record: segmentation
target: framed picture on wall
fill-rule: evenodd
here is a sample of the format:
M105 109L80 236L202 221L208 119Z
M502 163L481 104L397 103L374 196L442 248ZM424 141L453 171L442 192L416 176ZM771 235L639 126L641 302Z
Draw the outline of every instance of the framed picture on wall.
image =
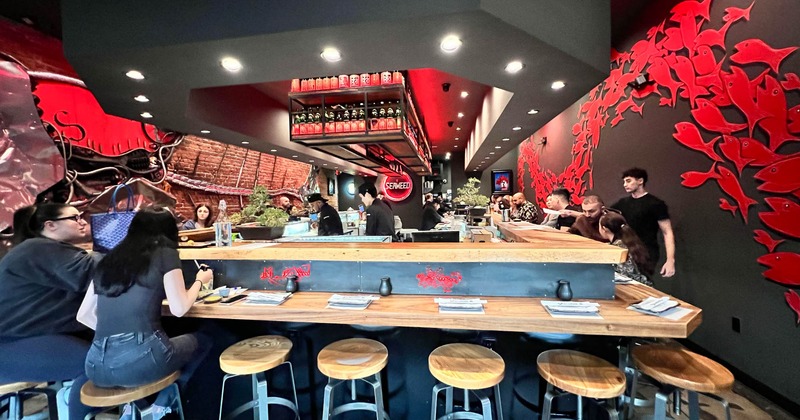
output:
M509 169L507 170L494 170L491 172L492 188L492 194L497 194L508 195L513 193L513 171Z

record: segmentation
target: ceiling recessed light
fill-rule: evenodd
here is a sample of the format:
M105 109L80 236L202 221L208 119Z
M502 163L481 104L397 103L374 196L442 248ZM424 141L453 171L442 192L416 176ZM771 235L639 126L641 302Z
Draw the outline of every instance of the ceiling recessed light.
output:
M341 54L338 49L330 47L323 50L320 55L323 59L329 62L337 62L341 60Z
M510 138L503 138L502 141L505 142L510 141Z
M456 130L459 131L462 129L459 127L457 127Z
M298 155L292 155L292 158L298 158Z
M149 98L143 95L139 95L134 97L134 100L144 103L149 102Z
M314 163L314 160L309 160L309 163Z
M270 149L270 152L275 153L273 152L277 152L277 149Z
M458 146L459 145L454 145L454 148L457 148Z
M248 141L241 141L241 144L246 145L250 144L250 142Z
M561 89L566 86L565 82L559 80L552 83L551 86L552 89L557 90Z
M204 134L208 134L212 131L208 130L200 130L200 133Z
M142 73L136 70L131 70L127 72L126 71L126 76L132 79L137 80L143 80L145 77Z
M464 117L464 113L462 112L460 112L457 114L458 118L462 118Z
M493 155L497 152L490 152L490 155Z
M147 112L142 112L140 115L141 117L146 118L151 118L154 116L151 113Z
M432 148L438 148L438 146L437 145L433 145Z
M452 53L458 50L462 44L462 41L455 35L449 35L442 39L441 44L440 42L440 47L444 52L448 53Z
M517 127L513 127L512 130L515 131L519 131L523 128L520 126L515 126Z
M466 91L462 91L461 93L461 97L464 98L465 98L470 94Z
M520 61L517 60L510 62L506 65L505 70L508 72L513 74L518 72L524 68L526 66Z
M323 163L323 166L327 166L328 164L327 163Z
M232 57L225 57L220 61L220 65L226 70L230 72L237 72L241 70L243 66L239 60Z
M497 146L493 147L496 149L501 149L501 146Z
M456 142L458 139L459 141L459 137L455 137Z
M527 112L529 115L533 115L538 113L539 111L536 109L532 109Z

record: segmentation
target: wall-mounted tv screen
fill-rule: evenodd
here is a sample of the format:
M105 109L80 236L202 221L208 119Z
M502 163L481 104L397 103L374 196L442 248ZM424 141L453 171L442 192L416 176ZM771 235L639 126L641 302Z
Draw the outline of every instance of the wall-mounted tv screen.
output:
M513 193L513 183L514 183L512 170L494 170L491 172L492 178L492 194L500 194L507 195Z

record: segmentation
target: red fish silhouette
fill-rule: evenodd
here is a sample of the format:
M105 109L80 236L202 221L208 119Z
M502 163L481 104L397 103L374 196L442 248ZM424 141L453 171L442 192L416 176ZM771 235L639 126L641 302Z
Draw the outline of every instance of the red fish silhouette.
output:
M716 168L716 162L712 164L712 166L708 172L703 172L691 171L683 173L680 177L684 180L680 184L688 188L696 188L702 185L710 179L718 177L718 175L715 170Z
M722 76L728 96L731 100L745 115L748 121L749 130L749 137L752 137L752 132L757 122L769 115L758 107L750 93L750 81L744 71L738 67L732 66L730 74Z
M754 38L745 40L736 44L734 48L738 51L731 56L731 60L739 64L764 63L768 65L775 73L779 74L779 66L784 59L795 51L799 47L790 47L779 49L775 49L766 44L763 40Z
M638 99L642 99L654 93L660 96L662 94L658 91L658 87L655 83L651 83L646 85L640 89L634 89L632 92L632 96Z
M654 57L648 70L651 78L657 84L666 87L671 93L669 106L675 106L677 90L682 84L674 80L671 75L670 68L665 59L661 57Z
M742 171L745 166L753 160L741 157L741 145L739 139L733 136L725 135L724 134L722 143L718 143L723 155L735 165L738 173L741 176Z
M725 40L727 32L734 21L729 21L723 25L720 29L708 29L700 32L694 40L695 47L703 45L710 47L717 46L725 50Z
M756 229L758 230L754 230L755 235L754 236L755 241L765 246L770 253L774 252L774 249L781 243L786 241L783 239L777 240L771 237L768 232L761 229Z
M711 73L715 68L717 64L711 49L708 45L699 45L696 49L696 53L691 59L696 71L699 75L703 75Z
M779 283L793 286L800 285L800 274L797 269L800 265L800 254L787 252L778 252L764 255L758 258L757 262L770 268L761 274L767 278Z
M785 155L778 154L772 151L766 146L758 140L750 138L742 138L740 140L742 157L753 160L748 164L757 167L761 167L770 165L785 158Z
M779 232L796 238L800 238L800 205L786 198L780 197L767 197L764 201L774 210L770 212L760 212L759 217L764 224ZM798 282L800 282L800 270L797 270Z
M800 78L797 74L793 73L787 73L783 76L785 76L785 81L781 82L783 89L787 91L794 90L800 90Z
M686 0L674 6L670 11L671 16L670 20L676 21L683 16L689 16L693 18L700 16L706 21L710 20L709 10L711 5L711 0L704 0L700 2L693 0Z
M712 132L716 132L725 134L729 134L746 129L749 125L745 124L741 124L731 123L726 120L717 106L709 100L702 98L697 98L697 107L691 111L691 114L698 123L705 129Z
M733 22L737 21L741 19L748 21L750 20L750 12L753 6L754 2L747 8L743 9L735 7L729 7L725 9L725 14L723 17L723 21L728 22Z
M723 166L718 166L717 171L719 175L716 180L723 192L732 198L736 201L745 223L747 222L749 206L756 204L756 201L745 195L744 191L742 189L738 179L733 172Z
M797 317L797 324L800 324L800 296L793 290L789 290L784 293L785 299L790 308L794 311Z
M697 85L695 78L696 74L691 60L689 58L682 56L676 56L676 63L672 66L680 81L683 82L689 97L691 106L695 106L697 96L708 94L708 91L703 87Z
M800 189L800 155L795 155L768 166L755 174L754 178L763 182L757 189L761 191L776 193L790 193Z
M660 47L669 51L675 52L683 49L684 45L683 38L679 27L672 27L665 30L665 36L660 45Z
M772 115L759 121L759 125L768 133L769 142L771 150L776 151L784 142L800 140L799 138L790 134L787 126L786 99L784 93L778 81L774 78L770 76L765 76L765 88L758 88L757 95L758 105Z
M789 109L787 117L789 122L787 127L790 132L795 133L800 133L800 104Z
M714 150L714 143L718 138L710 140L708 143L704 142L698 128L694 124L687 122L680 122L675 125L676 132L672 135L678 142L689 148L700 152L704 154L714 161L722 161L722 159Z
M624 116L623 118L622 114L617 114L611 121L611 127L614 127L624 120Z
M720 205L719 203L719 208L725 211L730 211L732 215L734 218L739 207L730 203L725 198L721 198L719 199Z

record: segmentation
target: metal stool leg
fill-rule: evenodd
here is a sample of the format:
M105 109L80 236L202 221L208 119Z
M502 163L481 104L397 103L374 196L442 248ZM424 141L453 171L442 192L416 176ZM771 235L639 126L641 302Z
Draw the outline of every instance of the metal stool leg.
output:
M577 409L576 420L583 420L583 400L582 396L578 395L577 396Z
M21 397L17 392L9 397L8 411L9 415L9 420L21 420L23 415L23 405Z
M488 396L488 393L480 390L474 392L477 397L481 403L482 412L483 420L492 420L492 406L491 401Z
M550 420L551 416L552 402L556 396L552 384L548 383L547 390L544 397L543 408L542 413L541 420Z
M269 420L268 407L268 394L267 383L263 371L262 373L251 375L253 394L253 398L256 402L253 407L254 420Z
M449 386L448 386L445 391L446 398L445 401L445 406L446 414L449 414L453 412L454 402L454 392L453 387Z
M497 420L503 420L502 405L500 392L499 383L498 384L494 386L494 390L495 402L497 414Z
M689 408L689 416L690 420L699 420L700 416L700 412L698 394L697 392L687 390L688 394Z
M607 412L609 416L609 420L618 420L619 418L619 413L617 409L615 408L616 400L617 399L608 399L603 405Z
M325 388L324 392L323 407L323 415L322 420L329 420L333 413L333 404L334 390L336 386L343 382L335 379L329 378L328 383Z
M680 415L682 410L681 407L681 390L676 388L673 392L673 413L676 417Z
M666 420L666 414L668 403L669 396L672 390L671 388L661 388L656 395L656 399L654 413L654 420Z
M723 398L717 395L708 393L702 393L700 394L704 395L721 403L725 411L726 415L726 420L731 420L731 418L729 402Z
M383 395L382 382L380 373L375 373L375 382L371 383L373 389L375 401L376 415L376 420L384 420L385 413L384 406Z
M295 412L296 414L295 418L298 420L300 419L299 412L299 405L298 400L295 380L293 371L293 367L291 363L292 362L287 361L283 363L288 364L288 365L290 372L291 381L295 407L296 408Z

